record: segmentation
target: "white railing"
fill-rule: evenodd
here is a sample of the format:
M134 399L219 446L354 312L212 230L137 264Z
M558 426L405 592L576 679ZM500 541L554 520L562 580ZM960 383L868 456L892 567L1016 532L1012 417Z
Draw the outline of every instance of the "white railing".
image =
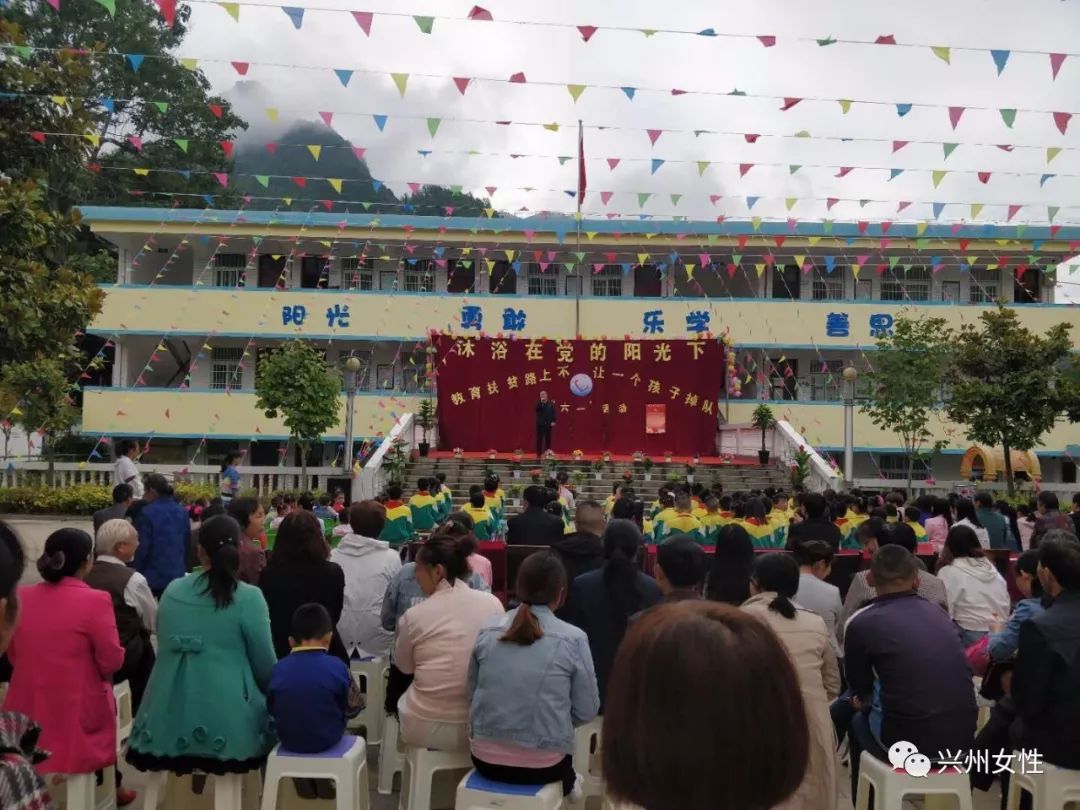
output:
M381 492L385 482L385 474L382 468L386 456L395 442L399 442L406 454L410 455L417 441L415 426L415 413L408 412L400 416L388 435L364 465L359 474L352 479L351 501L355 502L374 498Z
M255 489L260 497L267 497L276 492L300 490L302 473L299 466L239 466L238 470L241 476L241 490ZM113 483L113 464L101 462L55 462L54 467L54 487L65 487L80 484L93 484L111 487ZM175 482L203 484L218 488L220 476L220 465L147 464L139 464L139 473L162 473ZM0 487L15 487L44 483L49 465L42 461L17 461L0 470ZM313 491L324 490L330 477L341 478L348 474L336 467L308 467L308 488Z
M719 456L730 455L737 457L754 456L761 448L761 431L748 423L740 424L725 424L720 428L717 443ZM771 451L770 437L767 431L766 438L766 449Z
M818 492L828 489L841 489L843 484L842 474L831 466L787 420L778 420L773 431L773 452L787 469L794 463L796 453L802 448L809 453L810 474L805 486L809 490Z
M985 490L993 493L999 497L1007 494L1007 483L1000 481L990 482L955 480L936 480L929 484L925 481L913 481L909 496L916 497L922 494L944 495L950 492L955 492L969 496L980 490ZM1017 494L1025 494L1034 499L1039 491L1048 491L1057 494L1063 509L1067 509L1073 495L1080 491L1080 484L1072 484L1057 482L1017 482L1014 489ZM907 489L906 479L877 478L855 478L853 485L861 489L878 491L892 488Z

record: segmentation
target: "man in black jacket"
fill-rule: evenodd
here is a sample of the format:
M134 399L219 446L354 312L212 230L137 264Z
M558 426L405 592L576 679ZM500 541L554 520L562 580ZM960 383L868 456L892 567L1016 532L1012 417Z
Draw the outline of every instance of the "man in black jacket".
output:
M839 527L831 521L827 513L827 506L824 497L817 493L807 493L802 498L802 509L805 515L805 519L791 526L788 533L787 549L793 549L798 543L812 540L816 540L828 543L834 551L838 551L842 537Z
M1037 750L1045 762L1067 769L1080 769L1080 542L1066 530L1049 530L1039 548L1038 577L1051 604L1045 612L1021 625L1018 651L1012 683L1012 697L1019 719L1014 728L1018 748Z
M544 451L551 449L552 435L552 429L556 421L555 403L548 399L547 391L539 391L539 401L535 404L536 422L536 434L537 458L541 457Z
M564 525L562 520L544 509L548 499L546 489L539 486L530 486L524 490L525 511L507 521L508 525L507 543L511 545L534 545L549 546L564 536Z
M605 521L602 504L594 500L587 500L578 504L575 514L575 533L563 536L551 544L552 551L556 552L566 568L568 589L577 576L600 567L603 563L603 546L601 538L605 527ZM561 607L555 614L563 619Z

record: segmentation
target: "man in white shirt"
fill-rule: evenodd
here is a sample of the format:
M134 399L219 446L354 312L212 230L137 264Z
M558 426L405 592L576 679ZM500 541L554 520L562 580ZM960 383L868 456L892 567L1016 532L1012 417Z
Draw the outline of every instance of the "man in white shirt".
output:
M144 486L134 459L139 453L139 443L128 438L117 442L115 449L117 458L114 467L114 484L127 484L132 487L133 495L136 500L142 499L145 493Z

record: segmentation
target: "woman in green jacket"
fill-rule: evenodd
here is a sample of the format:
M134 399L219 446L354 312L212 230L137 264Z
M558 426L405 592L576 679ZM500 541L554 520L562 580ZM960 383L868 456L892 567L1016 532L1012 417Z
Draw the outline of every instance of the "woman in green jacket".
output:
M238 581L240 526L233 518L222 515L206 520L199 532L197 552L202 571L172 582L163 594L158 615L158 656L131 734L127 761L141 770L189 773L195 770L214 774L243 773L259 767L276 741L266 706L265 694L276 658L272 643L267 605L259 588Z

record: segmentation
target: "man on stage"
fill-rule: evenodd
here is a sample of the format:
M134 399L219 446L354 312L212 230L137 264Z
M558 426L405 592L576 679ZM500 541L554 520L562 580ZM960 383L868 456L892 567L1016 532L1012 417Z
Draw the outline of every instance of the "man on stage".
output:
M539 391L539 401L535 404L536 422L536 436L537 458L541 458L544 452L551 449L552 429L556 420L556 412L554 403L548 399L547 391Z

